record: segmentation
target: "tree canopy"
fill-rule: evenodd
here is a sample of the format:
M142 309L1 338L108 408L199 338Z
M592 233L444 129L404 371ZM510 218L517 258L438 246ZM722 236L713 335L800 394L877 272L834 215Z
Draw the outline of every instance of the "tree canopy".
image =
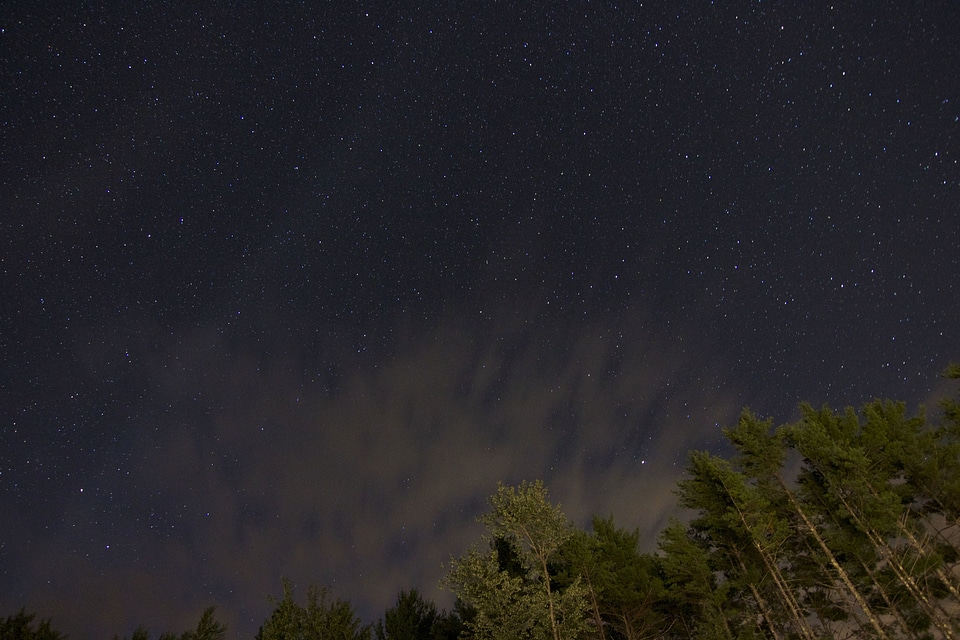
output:
M684 478L676 485L677 500L689 517L673 520L658 536L656 552L640 553L640 533L616 526L613 517L594 517L590 531L575 529L541 481L498 486L480 520L487 530L478 543L450 562L444 584L458 596L453 612L439 611L415 589L403 591L376 624L363 624L348 601L332 597L325 587L310 586L304 604L297 603L288 580L256 637L260 640L532 640L773 639L861 638L935 640L960 638L960 401L943 399L941 418L931 422L922 408L911 414L904 403L877 399L857 409L800 404L800 419L779 426L744 409L736 423L723 430L734 454L726 458L707 451L690 451ZM22 610L0 622L0 640L65 640L46 619L34 625L35 615ZM227 630L210 607L204 611L195 629L178 634L164 633L159 640L225 640ZM140 626L130 640L150 640L149 632ZM952 365L943 375L960 380L960 365Z

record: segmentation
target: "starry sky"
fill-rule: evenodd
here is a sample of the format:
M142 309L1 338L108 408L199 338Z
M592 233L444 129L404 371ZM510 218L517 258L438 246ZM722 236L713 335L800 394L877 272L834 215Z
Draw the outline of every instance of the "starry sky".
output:
M950 391L937 376L960 352L960 4L950 1L912 3L730 2L411 3L394 2L5 2L0 14L0 616L26 606L75 640L131 633L139 623L156 633L188 629L214 603L233 637L252 638L287 576L301 595L308 583L327 585L373 623L402 589L417 588L444 607L443 564L479 539L478 516L498 483L540 478L578 527L596 513L641 530L646 551L674 507L673 487L691 447L723 451L721 431L745 405L780 422L795 418L798 401L854 406L877 396L931 404Z

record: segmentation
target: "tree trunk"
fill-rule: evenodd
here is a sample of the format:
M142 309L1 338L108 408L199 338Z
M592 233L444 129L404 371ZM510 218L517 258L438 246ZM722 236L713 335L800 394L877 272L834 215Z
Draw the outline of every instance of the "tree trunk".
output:
M879 555L884 558L897 576L931 620L946 638L952 639L954 636L953 631L948 624L940 616L942 609L934 604L918 585L880 534L861 518L859 514L849 503L841 490L834 490L833 492L858 528L863 532L874 546Z
M768 572L777 587L782 601L796 622L803 637L809 640L815 640L815 635L812 631L794 596L775 561L759 542L744 514L726 483L720 478L721 483L736 510L739 519Z
M597 628L597 632L600 640L606 640L603 626L603 622L599 607L599 603L588 572L585 566L581 566L582 574L586 582L590 596L592 612Z
M829 562L849 592L867 617L871 625L877 633L879 638L887 639L888 637L879 620L852 581L848 574L839 563L836 558L804 511L802 507L785 484L781 476L776 477L791 504L803 521L808 533L814 538L820 548L827 557Z
M782 640L774 620L764 600L751 580L747 585L751 591L765 621L769 629L775 640ZM745 564L739 553L736 553L737 560L744 575L748 572Z

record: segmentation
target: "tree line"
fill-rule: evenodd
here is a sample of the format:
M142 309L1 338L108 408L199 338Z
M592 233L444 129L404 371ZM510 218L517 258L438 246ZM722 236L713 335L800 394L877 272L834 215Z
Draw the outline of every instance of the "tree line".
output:
M745 409L735 424L723 431L734 453L726 458L706 451L690 452L685 476L676 488L678 503L691 517L673 521L658 535L656 552L640 552L640 534L617 526L612 517L594 517L590 531L574 527L540 481L499 486L481 520L487 533L461 557L452 559L442 584L458 596L453 611L440 611L415 590L403 592L375 625L363 625L349 602L331 597L327 590L311 586L302 605L297 602L288 583L256 640L452 640L458 638L481 640L689 640L818 640L823 638L960 639L960 401L945 399L941 418L933 424L922 409L911 415L900 401L874 400L857 410L801 405L799 421L777 426ZM62 640L46 620L33 628L33 617L22 611L0 623L0 639ZM223 640L227 631L208 608L195 631L162 636L160 640ZM960 380L960 365L950 365L944 376ZM139 628L131 640L149 640L147 632Z

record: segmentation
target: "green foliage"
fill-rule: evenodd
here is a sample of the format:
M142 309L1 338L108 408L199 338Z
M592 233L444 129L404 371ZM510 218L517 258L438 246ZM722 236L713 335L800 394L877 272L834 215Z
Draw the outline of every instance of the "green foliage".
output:
M530 588L523 577L513 576L501 569L496 551L483 554L474 549L454 563L447 577L447 584L462 600L476 609L477 615L468 626L474 637L481 639L498 640L520 639L545 640L552 637L546 614L548 608L543 590Z
M960 363L954 362L950 362L947 367L943 373L943 377L950 379L960 379Z
M158 640L224 640L226 635L227 627L215 619L216 606L211 606L204 610L195 630L184 632L178 635L170 632L166 632L160 635ZM150 634L148 629L141 624L134 631L130 640L150 640ZM118 640L118 636L114 635L114 640Z
M468 637L467 624L474 619L476 614L475 610L458 599L455 603L454 610L449 612L445 611L439 613L433 624L430 636L432 640L455 640Z
M698 542L686 526L674 520L661 532L658 543L662 554L660 565L666 591L662 606L668 613L669 625L677 629L681 637L714 638L732 638L724 613L728 600L729 584L718 583L718 576L711 564L711 557L706 548Z
M566 543L561 553L562 563L557 582L564 585L580 578L587 591L594 629L604 637L643 638L665 624L655 605L663 598L665 591L654 556L639 553L639 531L627 531L616 526L612 517L604 518L594 517L592 533L577 530Z
M10 616L0 622L0 640L62 640L66 637L53 629L49 620L42 620L35 628L32 624L37 614L28 614L22 607L18 613Z
M205 609L201 617L195 630L186 632L181 636L181 640L224 640L226 634L227 626L217 621L214 616L216 609L215 605Z
M217 607L207 607L201 616L196 629L179 634L168 632L161 634L158 640L224 640L227 635L227 626L217 621L214 615L217 611ZM129 640L150 640L150 632L145 626L141 625L134 630ZM119 640L119 636L113 636L114 640Z
M378 640L430 640L433 636L433 627L439 618L434 604L423 599L415 589L410 591L403 591L399 594L396 604L385 612L384 618L376 625L375 635Z
M674 621L692 637L741 637L758 633L811 639L852 633L872 637L953 637L960 628L952 613L960 604L958 504L960 500L960 437L948 402L943 427L929 428L923 411L909 416L903 403L877 399L860 408L839 411L802 404L800 421L777 428L744 410L737 425L724 431L737 453L729 460L704 452L691 453L687 477L678 486L679 504L696 512L687 529L675 523L661 536L662 570L669 598L680 617ZM784 467L790 454L801 461L798 475L787 474Z
M578 577L561 589L555 588L552 565L559 556L559 551L572 534L572 529L561 509L549 503L543 482L537 481L510 488L500 483L496 494L490 498L491 511L479 519L488 527L491 536L485 537L487 550L472 549L462 558L453 561L445 583L465 602L476 610L476 617L467 625L477 639L521 638L562 640L580 637L585 630L586 590Z
M514 488L500 484L481 520L488 533L462 557L453 560L444 584L458 595L454 611L441 613L415 590L403 591L375 627L362 625L348 601L330 599L326 590L311 586L304 605L296 603L288 580L283 582L283 595L256 636L258 640L375 640L574 640L585 637L612 640L697 638L717 640L855 638L935 640L960 636L960 401L947 398L939 424L929 424L923 409L911 415L904 404L882 399L839 411L801 404L799 421L777 427L744 409L735 425L723 431L736 452L728 458L701 451L690 452L686 477L677 485L678 504L692 513L688 522L672 521L658 536L658 554L640 554L640 532L617 528L612 518L594 518L591 532L573 529L559 506L551 504L543 482L525 482ZM35 616L22 611L0 622L0 640L64 640L46 620L32 627ZM195 630L160 636L159 640L225 640L227 627L216 621L212 607L205 610ZM952 363L943 376L960 380L960 365ZM151 640L147 630L139 626L130 640Z
M545 486L541 481L523 483L517 488L500 484L497 493L490 498L491 511L480 519L489 529L494 538L503 538L519 556L519 560L526 570L536 576L545 572L544 563L549 560L573 532L560 508L549 503Z
M825 407L819 410L803 404L801 422L783 428L789 441L804 458L799 480L805 494L819 503L825 521L844 536L833 535L833 542L841 540L855 564L849 573L856 575L883 615L904 633L909 634L935 629L944 637L950 637L956 624L948 612L960 604L960 593L955 566L948 566L947 546L956 550L956 522L949 514L958 497L951 482L957 462L942 454L954 447L946 431L928 428L923 412L908 417L904 404L878 399L865 405L859 413L850 408L836 413Z
M349 602L341 600L330 600L326 590L313 585L308 588L306 605L302 606L296 603L288 580L283 580L283 597L275 602L276 606L271 616L261 628L256 636L257 640L371 640L371 630L369 626L363 626Z

